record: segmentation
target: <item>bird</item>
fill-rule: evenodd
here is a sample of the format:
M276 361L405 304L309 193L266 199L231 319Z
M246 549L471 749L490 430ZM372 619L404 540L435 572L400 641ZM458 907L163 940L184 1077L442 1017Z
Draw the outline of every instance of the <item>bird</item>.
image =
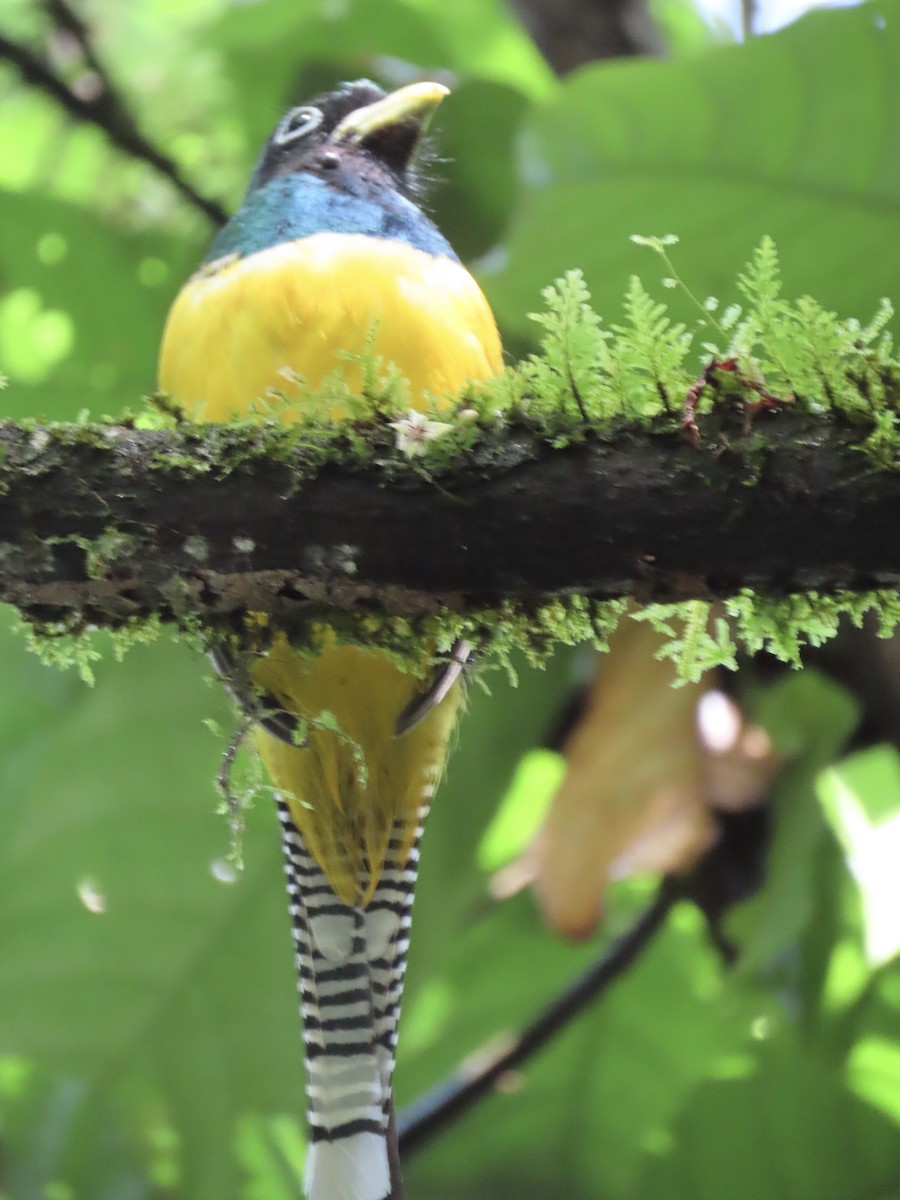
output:
M339 366L349 387L363 388L361 356L376 353L408 380L412 407L424 414L470 383L477 385L503 371L502 347L492 310L478 285L422 206L422 162L425 128L449 89L435 82L417 82L387 93L369 80L356 80L288 110L265 144L241 206L220 230L204 260L176 296L166 321L159 358L158 387L195 420L216 422L255 413L262 399L284 389L286 378L302 380L311 393ZM398 1023L423 822L443 768L461 702L460 672L468 648L459 646L429 684L404 671L384 653L341 641L325 620L312 631L317 653L300 652L277 632L245 673L234 655L220 653L217 662L234 692L259 719L255 741L276 790L298 975L306 1061L308 1148L303 1180L307 1200L396 1200L402 1194L391 1096ZM285 406L279 419L303 422L314 417L301 404Z

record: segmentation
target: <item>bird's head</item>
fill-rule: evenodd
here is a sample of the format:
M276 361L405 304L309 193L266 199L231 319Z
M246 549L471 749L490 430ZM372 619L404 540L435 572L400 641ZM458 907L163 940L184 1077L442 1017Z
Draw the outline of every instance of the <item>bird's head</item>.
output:
M408 196L415 192L414 158L429 119L449 89L433 81L411 84L388 94L368 80L358 80L289 110L282 118L266 144L250 184L250 192L277 178L301 172L317 175L325 182L342 189L350 177L386 185Z

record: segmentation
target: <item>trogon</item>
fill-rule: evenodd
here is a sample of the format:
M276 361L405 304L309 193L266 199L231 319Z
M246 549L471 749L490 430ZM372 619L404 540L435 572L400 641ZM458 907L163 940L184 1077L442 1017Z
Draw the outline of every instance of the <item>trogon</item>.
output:
M408 380L413 408L453 418L448 396L503 369L496 322L482 292L420 204L417 158L427 121L448 90L435 83L417 83L387 94L369 81L356 81L284 114L263 149L242 205L219 233L203 263L178 294L165 325L158 386L197 421L223 421L257 411L270 398L301 382L307 397L339 367L352 389L362 387L361 355L379 355ZM304 1179L308 1200L387 1200L400 1185L392 1138L391 1080L423 820L440 777L461 697L454 671L421 702L422 683L385 654L344 643L326 629L313 656L276 637L251 666L252 685L282 714L303 719L303 745L271 719L260 722L258 746L277 790L303 1017L310 1143ZM282 420L311 419L300 402L281 406Z

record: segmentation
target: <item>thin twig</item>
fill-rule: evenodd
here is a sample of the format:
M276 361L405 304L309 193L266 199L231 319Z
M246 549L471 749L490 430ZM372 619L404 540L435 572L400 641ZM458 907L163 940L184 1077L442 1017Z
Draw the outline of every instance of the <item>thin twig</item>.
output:
M238 847L243 831L244 816L242 803L235 793L232 780L236 757L238 753L245 744L255 723L253 717L248 715L243 720L233 734L222 756L219 770L216 777L216 784L226 806L232 838L233 849Z
M666 877L660 885L654 900L629 930L612 945L601 958L571 984L485 1066L476 1072L461 1069L404 1110L398 1119L400 1152L405 1156L418 1150L448 1124L455 1120L487 1093L504 1073L521 1066L601 996L635 961L664 923L671 909L683 893L677 881Z
M47 94L76 120L90 123L102 129L117 148L137 159L146 162L168 179L184 197L217 225L223 224L227 218L226 210L216 201L202 195L182 176L175 162L155 147L139 130L106 71L99 64L93 50L88 51L81 36L76 36L71 26L67 25L66 30L78 38L91 67L99 76L102 86L95 98L81 98L39 57L28 47L0 34L0 56L15 67L24 81ZM60 7L57 0L52 9Z
M94 50L90 30L77 13L63 0L43 0L43 6L51 20L56 26L72 36L77 43L87 66L97 75L103 86L103 90L116 93L116 90L103 63L97 56Z

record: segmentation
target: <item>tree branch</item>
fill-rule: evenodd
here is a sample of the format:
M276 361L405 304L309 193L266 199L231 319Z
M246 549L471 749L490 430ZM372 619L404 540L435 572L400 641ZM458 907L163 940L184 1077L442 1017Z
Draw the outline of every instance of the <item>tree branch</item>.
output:
M76 37L101 85L96 97L80 97L40 58L26 46L0 34L0 56L15 67L24 81L48 95L75 119L93 124L101 128L116 147L133 157L147 163L167 178L184 197L217 225L223 224L227 218L226 210L216 201L202 195L184 178L175 162L156 147L140 132L127 107L113 86L108 72L101 67L87 40L87 35L79 19L58 0L48 8L67 31Z
M548 62L558 75L565 75L580 66L592 61L636 55L660 55L665 47L646 0L513 0L514 9Z
M141 431L119 426L59 426L34 430L0 422L0 597L36 620L78 619L108 626L154 612L167 621L191 612L207 623L235 624L247 610L262 609L290 633L323 608L423 615L443 611L470 612L514 599L528 604L575 593L601 598L632 594L642 602L729 596L745 585L771 593L895 586L900 579L900 471L877 468L859 448L864 433L841 420L785 410L761 414L747 437L728 413L705 416L698 446L674 432L654 433L634 428L557 450L523 426L485 432L483 442L435 479L401 461L384 432L371 433L368 462L345 448L343 462L320 462L343 444L278 426L184 426L172 431Z
M479 1069L474 1071L461 1068L449 1079L406 1108L399 1117L399 1142L401 1154L405 1156L417 1151L449 1123L455 1120L491 1090L503 1074L523 1065L592 1004L634 963L662 926L681 892L675 880L666 877L660 885L653 901L625 934L612 944L602 957L573 982L512 1039L502 1052L494 1055Z

